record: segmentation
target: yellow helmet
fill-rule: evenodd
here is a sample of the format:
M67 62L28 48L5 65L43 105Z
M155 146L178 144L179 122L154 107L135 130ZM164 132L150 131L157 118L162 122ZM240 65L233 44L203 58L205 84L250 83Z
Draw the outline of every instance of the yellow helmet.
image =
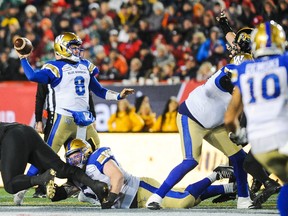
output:
M238 65L242 63L243 61L248 60L253 60L253 58L251 54L247 53L241 53L236 55L230 60L230 64L233 64Z
M78 138L71 140L66 143L65 152L66 150L65 156L67 163L71 164L69 165L77 166L81 168L86 165L86 163L89 157L92 152L92 148L90 144L86 141L81 139L76 139ZM74 156L76 157L71 156L75 153L79 153L79 155Z
M54 43L54 49L55 53L63 58L70 60L74 62L78 62L80 59L80 52L77 56L73 54L71 50L69 48L72 44L80 46L82 44L82 40L75 34L71 32L64 32L56 37Z
M253 56L257 58L257 57L261 56L272 55L283 54L285 50L286 38L285 32L284 31L282 27L274 21L272 20L273 21L268 21L264 23L262 23L256 28L252 31L251 36L252 48L252 52Z

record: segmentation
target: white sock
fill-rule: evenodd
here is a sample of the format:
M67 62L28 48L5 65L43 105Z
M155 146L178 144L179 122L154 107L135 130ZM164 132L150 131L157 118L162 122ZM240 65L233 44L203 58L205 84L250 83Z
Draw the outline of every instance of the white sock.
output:
M214 172L208 176L207 177L211 182L212 184L215 180L216 181L217 174L218 173Z
M226 193L230 193L234 192L233 189L234 184L232 183L227 183L229 184L225 184L223 185L224 189L225 194Z

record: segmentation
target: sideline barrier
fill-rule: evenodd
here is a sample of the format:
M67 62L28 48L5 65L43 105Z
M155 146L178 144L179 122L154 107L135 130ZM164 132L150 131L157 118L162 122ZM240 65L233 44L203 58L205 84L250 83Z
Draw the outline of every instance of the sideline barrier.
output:
M28 125L33 126L35 121L34 113L36 96L37 84L33 82L23 81L13 82L15 81L9 81L5 82L0 82L0 121L7 122L12 122L16 121ZM191 90L203 83L197 82L194 80L193 80L179 84L174 84L170 85L164 84L146 86L136 85L128 87L136 89L136 94L128 96L128 100L134 105L136 95L137 96L145 95L149 96L152 109L158 117L162 112L167 100L172 96L176 96L180 102L186 99ZM96 112L96 127L99 132L107 132L107 122L110 115L116 111L117 101L108 101L98 97L93 94L93 100ZM119 92L126 86L116 84L105 85L105 83L100 83L107 88Z
M182 161L182 156L180 144L180 138L178 133L103 133L99 133L101 144L101 146L107 146L111 147L112 151L115 155L116 158L125 170L134 175L139 177L143 176L152 177L161 182L167 177L169 173L176 165ZM178 183L177 187L185 187L190 184L203 178L210 174L212 170L220 164L227 164L228 162L227 157L221 152L205 142L204 141L202 152L202 158L198 166L191 172L186 175L183 180ZM64 148L62 148L59 154L64 161ZM58 178L57 183L61 184L65 182L65 180L59 180Z

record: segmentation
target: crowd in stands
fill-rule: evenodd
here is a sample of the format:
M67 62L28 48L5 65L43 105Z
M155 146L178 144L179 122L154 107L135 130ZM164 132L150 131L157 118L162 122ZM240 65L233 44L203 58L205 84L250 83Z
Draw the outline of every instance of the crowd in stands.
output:
M151 106L149 97L145 95L141 95L143 96L136 97L134 106L126 99L121 100L117 103L117 107L116 112L112 114L108 120L107 124L109 132L178 132L177 121L177 115L179 103L176 97L172 96L168 99L163 109L163 112L157 117Z
M222 32L217 25L216 18L220 14L221 10L225 9L230 24L235 31L245 26L254 27L261 22L272 19L282 25L288 34L288 0L192 0L82 0L56 0L52 1L44 0L11 0L0 2L0 81L15 80L27 80L20 66L20 62L13 48L13 41L20 36L25 37L32 41L34 48L30 61L33 67L40 68L48 59L54 59L53 44L55 36L65 31L75 32L82 39L84 56L100 68L99 80L114 80L130 83L136 83L142 78L141 82L145 84L145 79L154 82L168 81L177 76L179 81L194 79L203 81L219 68L229 62L229 58Z

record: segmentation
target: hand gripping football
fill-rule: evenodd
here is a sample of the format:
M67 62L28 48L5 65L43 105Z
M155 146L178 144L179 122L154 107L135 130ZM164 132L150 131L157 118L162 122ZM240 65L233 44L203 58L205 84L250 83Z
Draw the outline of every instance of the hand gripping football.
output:
M33 46L30 40L24 37L21 37L17 38L14 42L14 47L17 51L18 52L22 55L24 55L28 54L32 51L33 47Z

